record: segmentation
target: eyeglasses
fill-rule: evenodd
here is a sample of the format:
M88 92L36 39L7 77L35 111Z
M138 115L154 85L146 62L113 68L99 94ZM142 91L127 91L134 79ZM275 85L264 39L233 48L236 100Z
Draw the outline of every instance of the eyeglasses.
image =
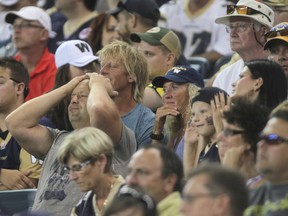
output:
M246 132L242 130L227 129L224 129L222 132L225 137L238 135L239 134L243 134Z
M255 25L252 23L238 23L234 25L232 24L228 26L225 26L226 31L227 33L231 33L231 32L234 28L236 32L239 33L245 32L247 29L252 27Z
M42 28L42 29L45 27L38 25L37 25L30 23L22 23L17 25L15 24L11 26L12 30L16 30L18 29L20 30L30 28Z
M259 136L260 142L261 140L263 141L269 145L278 145L284 142L287 142L288 144L288 138L285 138L280 136L276 134L262 134L262 132Z
M191 203L195 201L196 199L208 197L215 197L221 194L217 193L201 193L199 194L190 195L186 194L183 194L183 200L188 203Z
M259 11L249 7L242 5L236 6L238 5L227 5L227 14L233 14L235 10L236 10L238 14L245 15L261 14L265 16L269 21L270 23L271 21L270 17L262 12Z
M278 24L278 25L274 27L269 31L265 34L265 38L268 39L273 38L277 36L288 36L288 25L286 24Z
M87 166L97 160L98 159L90 159L88 160L87 160L83 162L78 164L75 164L71 167L67 166L66 165L64 169L68 172L72 171L74 172L78 172L80 171Z

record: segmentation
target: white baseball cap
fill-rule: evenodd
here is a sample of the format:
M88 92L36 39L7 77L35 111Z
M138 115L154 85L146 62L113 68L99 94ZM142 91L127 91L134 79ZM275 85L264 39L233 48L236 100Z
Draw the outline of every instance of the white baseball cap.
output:
M0 0L0 5L9 6L11 6L19 2L19 0Z
M70 64L77 67L81 67L85 66L94 61L98 59L98 57L94 55L92 49L89 44L84 41L80 40L70 40L62 43L57 49L55 53L55 57L56 67L58 68L66 64Z
M51 35L51 20L49 15L42 9L38 7L32 6L22 7L19 11L14 11L7 13L7 15L5 17L5 21L8 23L13 24L16 18L20 17L21 18L25 20L34 21L38 21L44 28L48 30L50 35Z
M220 17L216 18L215 22L218 24L222 24L229 25L231 16L232 17L246 17L251 19L261 24L270 28L272 28L274 21L274 11L268 6L260 2L253 0L239 0L236 6L246 6L254 11L253 12L252 14L241 14L235 9L233 13L232 14L228 14L225 16ZM258 11L259 13L256 12Z

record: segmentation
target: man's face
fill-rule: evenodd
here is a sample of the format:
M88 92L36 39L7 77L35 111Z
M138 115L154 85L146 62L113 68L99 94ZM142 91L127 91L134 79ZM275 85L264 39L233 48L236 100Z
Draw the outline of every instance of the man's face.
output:
M269 144L269 142L264 140L258 141L257 158L256 167L259 172L272 182L276 182L287 181L288 171L288 159L287 155L288 149L288 142L281 142L277 144ZM275 134L279 136L288 139L288 122L278 118L274 118L270 119L263 130L263 135Z
M117 15L118 23L116 29L125 42L130 42L130 35L132 32L132 27L130 25L130 17L127 11L122 11Z
M42 43L48 39L48 34L44 31L48 31L43 28L39 22L35 21L30 21L19 18L16 18L13 24L13 41L15 45L18 50L28 49L34 46L36 46Z
M120 92L128 88L126 87L131 86L132 80L130 79L125 67L124 62L123 64L122 60L112 59L107 58L102 60L101 65L100 74L107 78L111 81L112 86L116 92L117 91Z
M156 149L141 149L135 153L132 157L130 162L128 166L128 174L126 178L126 182L128 186L133 187L139 187L143 189L145 193L146 193L154 199L157 204L163 199L164 199L166 195L165 190L165 180L162 176L162 172L163 166L159 151Z
M276 42L272 42L272 43L269 48L268 47L270 53L269 54L268 59L273 61L277 63L281 66L285 73L286 78L288 79L288 43L283 41L274 41Z
M19 85L12 80L11 81L10 71L9 69L2 67L0 67L0 113L9 113L13 108L16 104L17 100L17 85Z
M172 63L167 62L169 61L169 54L168 52L164 52L161 46L154 46L142 40L139 44L138 48L144 55L147 61L148 65L149 76L149 80L153 80L156 76L160 76L165 74L170 68L168 65Z
M231 30L230 35L230 45L232 50L239 53L248 51L252 48L254 48L257 46L259 46L254 36L253 24L251 20L247 18L242 18L236 17L238 18L231 18L230 21L230 25L229 25Z
M217 197L213 196L210 191L209 191L205 185L207 181L207 176L203 174L201 174L191 178L186 184L183 190L183 204L181 209L182 213L186 216L211 216L215 215L215 210L216 208L220 208L220 206L218 206L216 201Z
M78 85L73 91L71 95L71 98L70 103L68 107L68 111L69 119L74 129L78 129L74 127L76 126L74 125L89 125L90 121L89 115L87 111L87 101L89 93L88 80L85 80L78 84Z

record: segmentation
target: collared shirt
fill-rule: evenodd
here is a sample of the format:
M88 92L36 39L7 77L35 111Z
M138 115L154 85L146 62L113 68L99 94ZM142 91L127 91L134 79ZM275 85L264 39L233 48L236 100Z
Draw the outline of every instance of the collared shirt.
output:
M39 96L50 91L54 86L56 73L57 71L55 63L54 55L49 52L47 47L46 48L41 58L33 71L29 71L30 77L29 87L30 91L28 95L25 100L27 101L31 99ZM16 61L21 61L21 57L19 53L15 57Z

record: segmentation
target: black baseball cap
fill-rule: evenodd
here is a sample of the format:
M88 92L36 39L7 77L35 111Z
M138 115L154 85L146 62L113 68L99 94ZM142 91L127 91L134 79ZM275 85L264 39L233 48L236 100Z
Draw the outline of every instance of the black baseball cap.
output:
M129 0L123 1L125 0L120 0L118 3L116 8L111 10L109 13L113 15L115 17L123 10L127 10L127 11L132 13L134 12L139 14L142 16L155 22L158 22L160 15L159 7L155 0Z

